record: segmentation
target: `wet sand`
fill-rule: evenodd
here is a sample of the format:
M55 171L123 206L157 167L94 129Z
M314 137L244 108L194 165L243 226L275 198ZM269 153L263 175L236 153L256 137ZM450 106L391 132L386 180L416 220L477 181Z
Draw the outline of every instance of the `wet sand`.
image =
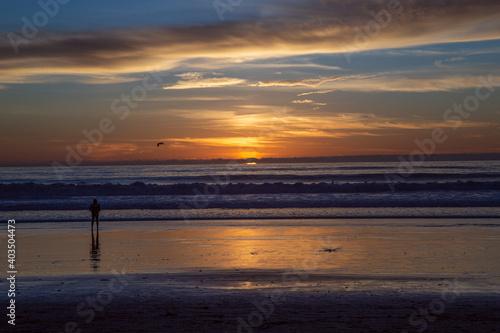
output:
M230 271L165 274L127 274L95 275L60 277L55 276L28 279L20 286L17 330L24 332L80 332L307 332L456 332L494 332L500 330L500 295L496 293L465 293L460 287L463 281L418 279L396 279L389 277L369 283L361 279L310 274L303 284L279 281L284 276L280 271ZM394 286L396 281L400 288L380 288L380 286ZM423 291L432 285L437 291ZM250 280L253 286L245 285Z
M18 248L17 307L16 330L26 332L121 332L302 332L309 330L316 332L420 332L489 332L500 331L500 293L499 280L500 232L498 227L460 226L464 221L447 221L441 226L426 227L415 223L397 224L393 221L369 223L353 221L348 222L302 221L304 225L278 225L262 226L261 221L235 225L228 222L200 223L188 226L181 223L116 223L102 224L98 241L92 238L87 224L20 224L17 232Z

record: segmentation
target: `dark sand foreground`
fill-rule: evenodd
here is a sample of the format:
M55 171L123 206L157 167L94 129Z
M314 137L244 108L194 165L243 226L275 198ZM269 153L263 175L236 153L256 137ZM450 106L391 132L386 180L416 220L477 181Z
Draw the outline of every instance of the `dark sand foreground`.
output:
M176 274L121 274L94 276L81 276L33 278L21 284L19 289L16 331L21 332L424 332L500 332L500 294L464 293L460 285L467 285L468 281L434 279L397 279L390 277L369 280L352 276L334 277L315 274L304 277L288 275L289 280L283 283L283 273L268 271L217 271ZM370 290L370 283L378 285L377 290ZM434 291L422 291L434 287Z

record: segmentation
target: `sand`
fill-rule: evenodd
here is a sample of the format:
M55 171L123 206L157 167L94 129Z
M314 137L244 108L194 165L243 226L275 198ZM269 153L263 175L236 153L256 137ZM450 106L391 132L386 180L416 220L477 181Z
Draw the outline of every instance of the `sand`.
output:
M417 223L352 221L348 222L305 221L301 224L263 226L260 222L234 225L228 222L187 225L172 223L124 223L102 224L99 236L99 248L95 237L93 243L87 224L20 224L17 235L19 267L16 296L16 326L14 330L4 320L0 325L11 331L30 332L374 332L500 332L500 277L498 264L500 232L497 227L457 226L459 221L444 221L438 226L429 227L424 220ZM7 286L6 279L2 279L2 289Z
M165 274L121 274L34 278L28 279L21 284L18 299L19 304L16 330L24 332L93 332L336 332L463 332L494 332L500 330L500 294L466 293L459 288L462 282L424 279L405 279L397 281L391 277L373 282L371 286L379 285L387 288L360 288L355 286L367 281L350 277L334 277L311 274L299 284L281 281L282 272L266 271L230 271ZM241 287L247 280L259 285ZM437 291L423 291L430 286L434 286ZM401 288L406 285L412 285L407 290Z

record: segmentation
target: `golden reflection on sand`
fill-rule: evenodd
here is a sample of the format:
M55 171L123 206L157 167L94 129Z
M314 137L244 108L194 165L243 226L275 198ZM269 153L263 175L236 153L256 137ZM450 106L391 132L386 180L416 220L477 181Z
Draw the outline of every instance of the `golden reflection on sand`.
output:
M92 245L87 233L81 229L33 230L28 228L18 233L18 269L24 276L108 273L115 267L122 267L128 272L164 273L186 270L250 269L297 270L335 274L346 274L410 276L420 275L425 276L487 277L496 281L500 280L500 269L497 264L500 258L500 231L496 228L466 227L435 227L431 228L415 227L387 227L381 226L365 227L240 227L186 228L175 230L165 230L159 227L147 228L145 222L135 228L126 230L118 230L119 225L99 232L99 248L96 242ZM89 244L92 249L89 258Z

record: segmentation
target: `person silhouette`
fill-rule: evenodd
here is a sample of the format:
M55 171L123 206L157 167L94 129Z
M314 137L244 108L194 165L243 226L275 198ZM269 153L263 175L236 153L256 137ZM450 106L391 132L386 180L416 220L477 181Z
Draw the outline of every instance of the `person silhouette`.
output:
M94 203L90 205L89 211L91 212L92 216L91 228L93 232L94 219L96 221L96 225L98 230L99 222L99 213L101 209L99 204L97 203L97 199L94 199L93 202Z

